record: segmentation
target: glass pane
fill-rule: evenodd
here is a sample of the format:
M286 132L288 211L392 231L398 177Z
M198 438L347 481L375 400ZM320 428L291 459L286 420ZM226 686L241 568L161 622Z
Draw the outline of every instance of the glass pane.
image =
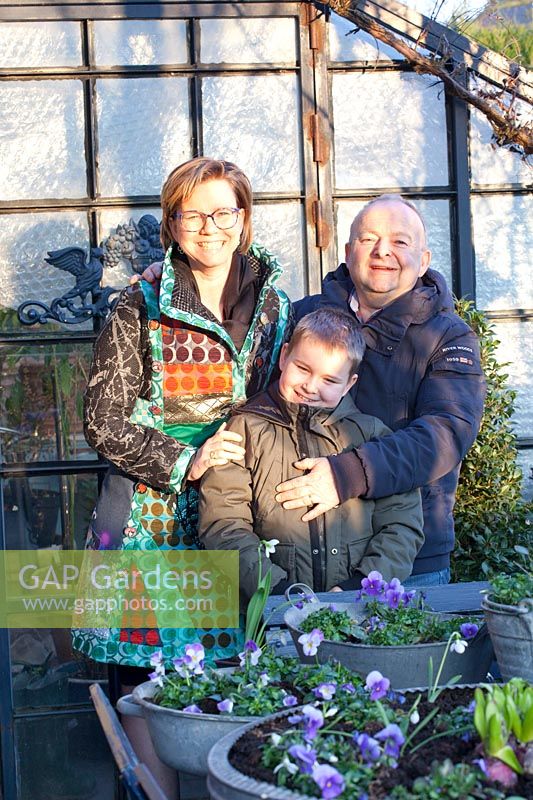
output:
M19 629L9 631L13 693L13 704L15 708L37 708L50 705L58 706L90 704L89 686L91 682L99 682L103 689L107 689L107 665L92 661L76 651L72 649L70 631L63 629Z
M523 494L524 498L531 502L533 501L533 449L518 450L518 455L517 462L523 473Z
M496 336L500 343L495 356L501 364L506 364L501 370L509 376L508 385L518 392L514 419L517 436L533 437L533 395L531 391L531 366L533 362L533 322L529 321L517 322L503 322L493 323Z
M174 167L191 157L188 90L187 78L139 78L130 80L112 79L97 81L97 109L100 152L100 182L102 194L108 196L145 195L159 195L163 181Z
M473 233L475 252L476 276L476 295L478 307L484 309L533 308L533 282L531 278L531 254L533 247L533 205L531 196L491 195L491 196L472 196Z
M91 711L79 711L68 715L52 715L39 718L19 719L15 721L15 743L18 759L17 767L20 786L19 800L43 800L47 798L79 798L95 800L114 797L114 768L112 755L95 712Z
M305 276L305 260L303 246L304 225L302 206L298 203L281 203L279 204L256 205L253 212L254 228L254 241L264 246L276 256L284 270L283 274L279 282L279 286L284 289L292 300L297 300L304 296Z
M357 29L354 23L332 12L328 26L329 38L329 57L331 61L393 61L404 60L402 55L390 47L376 39L364 31Z
M160 260L163 251L159 236L159 229L151 224L154 217L159 224L161 220L161 208L130 209L126 208L114 208L99 211L99 223L100 239L105 240L112 235L112 242L107 243L106 250L107 254L104 263L103 285L110 285L118 288L126 285L134 271L143 269L155 260ZM151 216L152 220L143 220L139 226L139 220L147 215ZM130 223L136 223L136 227ZM131 268L134 263L135 269Z
M335 180L338 189L442 185L448 185L446 118L443 86L432 78L401 72L369 73L336 74L332 75L333 93L335 159Z
M37 22L0 22L0 68L8 68L57 67L66 66L73 67L81 65L82 61L81 50L81 37L80 24L76 22L64 22L41 21ZM32 46L27 46L30 41Z
M98 494L96 474L79 474L75 475L55 476L43 475L38 477L5 479L3 485L6 534L6 549L33 550L39 548L51 548L82 549L85 545L88 527ZM10 432L0 428L0 436L4 441L10 437ZM63 531L61 508L65 510L65 523L68 529Z
M188 59L186 29L185 21L176 20L110 20L106 21L95 21L93 26L95 63L102 66L115 65L145 65L179 63L186 63Z
M201 63L277 63L281 62L295 63L297 58L296 39L297 33L296 20L292 18L260 18L248 19L240 18L230 19L210 19L201 21Z
M81 81L63 80L59 81L25 81L3 82L0 87L0 129L2 133L2 158L0 164L0 197L4 200L85 197L87 192L86 182L84 132L84 111Z
M234 161L248 176L255 192L278 192L299 191L302 183L301 174L300 141L301 128L299 91L296 75L270 75L266 76L239 76L206 78L203 82L204 151L212 156ZM265 115L265 108L269 108L269 114Z
M14 311L24 301L37 300L50 306L51 301L72 289L75 284L74 276L45 262L48 252L70 246L83 248L88 253L89 234L86 212L58 212L0 215L0 262L2 266L2 293L0 299L0 332L21 328ZM76 326L76 330L91 328L91 323ZM45 329L50 330L55 326L49 322Z
M431 267L444 275L451 290L452 284L450 228L449 204L448 200L425 200L417 199L415 204L423 216L426 224L428 245L432 253ZM345 246L353 219L365 205L367 201L337 201L336 206L338 263L345 261Z
M532 179L531 165L526 163L518 154L492 143L492 128L483 114L475 108L470 107L470 156L472 181L473 185L484 185L508 183L530 184ZM514 107L517 114L517 120L523 124L533 125L533 115L531 107L520 101L515 101ZM493 92L494 88L482 81L474 82L478 88L483 88Z
M94 451L85 443L82 424L83 398L92 356L92 345L88 343L44 345L31 344L0 345L0 382L3 388L0 398L0 444L3 460L7 462L38 462L60 459L82 459L95 457Z

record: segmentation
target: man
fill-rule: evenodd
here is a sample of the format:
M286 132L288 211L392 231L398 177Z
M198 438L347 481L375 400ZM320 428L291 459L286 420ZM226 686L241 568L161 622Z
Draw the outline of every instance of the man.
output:
M353 311L368 347L352 395L360 411L379 417L394 433L363 444L351 452L325 458L305 459L297 465L307 474L278 485L276 499L286 508L312 507L301 519L310 520L352 497L376 499L422 487L425 543L416 559L408 586L449 582L450 555L454 546L453 506L461 461L474 440L481 420L485 390L477 340L471 329L454 313L452 298L441 275L429 269L430 259L423 220L413 204L396 195L384 195L368 203L352 222L345 263L324 279L321 295L305 298L295 305L298 318L318 307L332 305Z

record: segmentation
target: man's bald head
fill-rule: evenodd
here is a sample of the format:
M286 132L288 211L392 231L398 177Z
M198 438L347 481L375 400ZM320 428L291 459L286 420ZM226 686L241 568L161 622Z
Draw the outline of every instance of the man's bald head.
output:
M364 207L356 216L353 221L350 230L350 243L356 237L362 220L366 212L377 204L384 203L398 204L408 208L415 214L419 222L420 230L420 236L419 243L422 248L427 247L427 232L425 222L420 212L414 204L399 194L384 194L369 201Z

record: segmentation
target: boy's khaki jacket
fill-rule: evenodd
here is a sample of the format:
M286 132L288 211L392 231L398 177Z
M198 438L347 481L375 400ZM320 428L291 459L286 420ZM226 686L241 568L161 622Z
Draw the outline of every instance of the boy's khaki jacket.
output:
M287 403L279 394L277 383L238 410L228 423L228 429L240 433L244 439L246 451L244 462L233 462L209 469L202 479L199 508L199 534L202 544L209 550L239 550L241 598L247 602L257 587L258 567L258 546L261 540L279 539L279 543L269 562L262 553L262 574L272 567L272 591L283 590L289 583L304 582L317 591L327 591L337 584L344 588L358 588L361 578L378 569L387 581L396 576L402 580L410 575L413 561L424 540L422 511L419 490L370 501L354 497L311 522L302 522L303 509L287 510L275 501L276 487L281 482L302 474L293 464L303 458L325 456L349 450L371 439L391 433L378 418L360 413L348 394L334 410Z

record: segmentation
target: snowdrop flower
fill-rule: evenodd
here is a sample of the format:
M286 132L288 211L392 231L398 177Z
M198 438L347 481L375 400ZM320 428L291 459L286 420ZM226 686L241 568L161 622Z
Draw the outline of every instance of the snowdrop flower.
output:
M420 720L420 716L417 709L416 709L411 713L410 718L410 722L414 725L416 725Z
M271 742L274 746L278 746L282 739L281 735L274 733L272 733L270 737Z
M338 710L338 707L333 707L329 708L324 714L325 718L333 717L337 714Z
M225 713L223 712L231 713L234 705L234 701L230 698L227 698L217 703L217 708L220 712Z
M298 641L302 646L304 655L309 656L314 656L317 652L320 645L324 638L323 632L315 628L309 633L300 635Z
M386 695L390 685L389 679L385 677L377 670L372 670L367 676L365 684L365 688L370 691L370 696L372 700L378 700L382 698Z
M290 761L290 760L286 754L283 759L273 770L275 775L280 769L285 769L290 773L288 774L294 775L298 773L298 769L297 765Z
M267 672L262 672L259 677L259 680L262 686L266 686L270 683L270 678Z
M450 650L459 654L463 654L468 646L468 642L460 638L454 640L450 646Z
M265 555L268 559L274 552L275 554L276 547L279 543L278 539L273 538L269 540L262 540L265 550Z
M312 777L320 789L323 800L331 800L337 797L344 791L345 783L343 776L333 767L325 764L315 764L312 771Z

